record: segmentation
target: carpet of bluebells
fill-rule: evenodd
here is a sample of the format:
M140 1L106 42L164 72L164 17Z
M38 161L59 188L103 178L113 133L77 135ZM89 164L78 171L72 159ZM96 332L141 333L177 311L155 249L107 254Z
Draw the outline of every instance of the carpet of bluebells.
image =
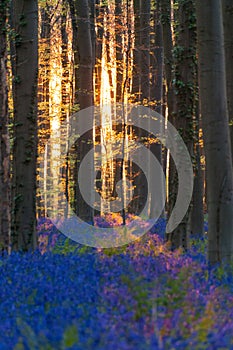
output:
M233 349L233 266L209 267L206 258L206 239L192 240L189 252L177 251L172 253L163 241L164 221L160 220L152 231L139 240L125 247L108 249L96 249L79 245L60 235L49 220L39 220L38 227L40 248L37 252L24 254L16 253L0 258L0 274L1 278L0 299L0 350L47 350L51 349L96 350L105 350L208 349ZM118 218L112 217L103 219L96 217L96 224L105 228Z

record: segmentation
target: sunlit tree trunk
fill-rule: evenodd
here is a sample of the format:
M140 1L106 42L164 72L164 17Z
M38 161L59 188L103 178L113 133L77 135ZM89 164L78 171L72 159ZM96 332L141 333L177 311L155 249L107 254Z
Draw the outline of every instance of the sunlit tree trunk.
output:
M141 86L140 77L140 0L134 0L134 33L135 37L133 55L133 63L132 92L133 96L132 97L133 101L138 102L140 99L140 84Z
M229 117L230 129L231 143L232 161L233 159L233 62L233 24L233 4L231 0L222 0L223 18L224 33L225 55L226 76L227 94L228 111Z
M10 209L11 205L10 200L10 148L9 142L8 123L8 98L7 75L7 15L9 4L9 0L4 0L0 6L0 199L0 252L9 248L10 238Z
M15 54L16 52L14 83L14 137L13 160L13 240L13 248L25 251L36 248L37 243L35 229L36 215L35 211L36 191L36 166L37 144L37 78L38 56L38 14L37 1L33 0L13 0L13 7L14 13L13 22L16 35L15 40Z
M202 0L196 0L197 12L198 55L200 95L200 103L203 127L203 131L207 174L207 187L208 219L209 226L208 237L208 257L211 264L221 261L225 259L230 260L233 256L233 182L232 165L230 147L230 139L228 123L225 73L224 56L222 17L220 0L206 0L204 4Z
M172 32L171 9L171 0L161 0L160 3L161 19L163 39L164 61L165 87L165 95L167 108L168 109L164 111L167 112L167 118L173 125L174 123L173 116L175 104L175 94L173 82L173 67L174 63L173 56L173 45ZM168 188L166 208L167 215L169 216L172 210L173 204L175 199L174 190L174 178L176 170L175 165L170 154L168 150L166 154L167 158L166 165L167 163L166 173L169 175L167 181ZM166 241L171 239L170 235L166 235Z
M104 27L104 6L101 5L99 0L97 1L96 2L96 30L95 61L95 103L98 104L100 103L100 99L101 81L101 68L102 48L103 43Z
M77 43L77 35L78 37L77 28L77 18L76 13L75 4L74 0L68 0L70 11L71 20L72 24L72 40L73 60L73 66L74 66L73 70L74 76L74 80L73 84L74 86L74 90L73 99L75 104L77 104L78 100L78 87L77 85L79 80L78 77L78 65L79 61Z
M147 103L150 99L150 76L149 78L150 70L150 30L151 32L150 23L150 0L145 1L141 0L140 5L140 51L141 57L140 61L141 85L141 101Z
M40 10L40 16L41 20L40 27L40 42L39 65L38 88L38 142L39 140L38 149L38 166L42 160L42 157L45 157L46 171L46 176L44 177L44 169L40 169L39 176L44 179L44 194L43 199L40 195L40 192L37 196L37 213L39 217L45 217L47 214L48 197L49 195L47 191L48 187L51 186L49 177L51 176L50 167L47 161L48 159L48 148L46 145L48 141L50 134L49 102L50 98L49 92L50 70L50 49L51 25L50 21L51 11L51 7L47 5Z
M67 0L63 0L62 3L61 29L61 44L62 52L61 57L62 71L61 92L62 96L61 97L62 101L61 112L61 119L60 117L61 125L61 136L62 134L61 140L62 144L61 146L66 148L66 154L68 154L67 143L68 132L69 132L68 128L70 109L72 103L71 84L71 79L70 75L71 72L69 59L68 54L69 48L68 43L69 41L67 29L68 17L68 7ZM67 217L68 212L69 192L69 165L68 156L65 163L63 166L63 177L64 189L67 202L65 206L65 217Z
M116 78L116 82L117 86L116 91L116 102L121 102L122 100L123 79L123 47L122 43L123 37L122 33L123 29L122 16L123 16L122 9L122 0L116 0L115 3L115 16L116 18L115 23L116 27L115 31L116 35L116 67L117 71Z

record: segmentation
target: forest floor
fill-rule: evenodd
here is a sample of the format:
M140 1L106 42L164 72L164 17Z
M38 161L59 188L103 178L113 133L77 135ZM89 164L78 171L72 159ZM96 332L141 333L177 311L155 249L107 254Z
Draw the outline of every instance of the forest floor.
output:
M63 349L84 350L107 350L206 349L233 349L233 266L217 266L209 268L206 257L206 238L192 241L190 250L185 253L180 250L171 253L161 238L161 232L147 234L141 239L123 248L97 249L75 244L62 236L58 236L48 251L21 254L16 253L0 258L0 274L1 278L0 295L0 350L20 350L24 349L35 350ZM49 231L49 223L43 222L45 230Z

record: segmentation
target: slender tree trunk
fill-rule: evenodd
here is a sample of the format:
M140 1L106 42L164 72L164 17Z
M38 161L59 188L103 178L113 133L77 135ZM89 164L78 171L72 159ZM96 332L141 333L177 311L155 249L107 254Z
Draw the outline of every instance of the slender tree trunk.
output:
M233 183L232 164L230 146L230 138L228 124L225 69L224 60L223 32L222 21L221 4L220 0L206 0L204 4L202 0L196 0L197 12L198 55L200 95L200 103L203 127L204 142L206 159L207 179L207 193L209 226L208 239L208 257L211 264L221 261L225 259L229 260L233 258Z
M79 103L78 102L78 84L79 80L78 67L79 61L78 52L77 41L78 43L77 23L77 19L75 5L74 0L68 0L70 11L72 26L72 47L73 51L74 77L74 94L73 99L75 104Z
M174 118L175 94L173 82L173 68L174 64L173 55L172 25L171 14L171 0L160 0L161 21L162 27L163 40L164 60L164 70L166 83L165 84L165 95L167 107L167 116L170 123L174 124ZM167 169L169 173L168 180L168 188L166 209L168 217L172 210L175 198L174 189L175 183L174 179L176 172L175 165L173 160L168 151L166 152L167 158ZM166 236L166 240L171 240L171 236L167 234Z
M50 136L50 127L49 108L49 104L50 96L49 98L50 66L50 49L51 25L50 21L51 11L51 7L48 5L41 9L41 14L40 12L41 20L40 46L42 50L40 50L39 59L39 66L38 89L38 148L39 154L38 159L38 163L42 160L41 157L46 157L45 153L48 149L46 145ZM44 193L44 197L43 199L39 196L37 196L37 213L39 217L46 217L47 214L48 200L49 193ZM48 163L47 170L47 174L44 180L44 184L45 188L51 187L51 184L49 178L51 175L50 170L50 166ZM40 169L42 172L41 177L43 178L44 169Z
M141 101L147 103L150 99L150 76L149 78L150 72L150 30L151 32L150 23L150 0L145 1L141 0L140 5L140 51L141 57L140 61L141 73Z
M116 92L116 102L122 102L123 77L123 47L122 43L123 37L122 33L123 29L122 16L123 15L122 10L122 0L116 0L115 3L115 18L116 30L115 28L116 36L116 70L117 68L116 77L116 85L117 83Z
M0 199L1 197L0 206L0 252L8 249L10 241L10 171L10 147L9 143L8 122L8 98L7 75L7 14L9 6L9 0L4 0L0 6Z
M96 6L96 33L97 31L96 39L96 43L95 48L96 46L95 55L95 103L99 105L100 101L101 80L101 69L102 49L103 44L104 26L104 6L100 5L100 1L98 0Z
M150 64L152 79L151 87L150 92L150 98L153 108L160 114L162 114L163 85L163 51L162 28L160 19L159 7L157 3L157 7L154 11L154 31L155 31L153 47L151 47L151 60ZM155 155L161 166L163 166L162 151L162 147L161 143L158 143L156 139L153 139L154 142L150 144L150 151ZM151 193L150 217L153 218L155 217L156 202L159 198L155 198L155 194ZM156 179L158 186L162 186L162 179ZM154 174L150 172L151 180L151 184L154 180ZM161 131L165 126L166 125L161 125ZM149 137L152 138L152 136ZM160 199L163 200L163 198Z
M37 242L35 230L36 214L35 204L36 198L36 168L37 146L37 81L38 59L38 12L37 1L33 0L13 0L13 6L14 14L13 21L16 34L15 43L15 50L16 56L14 82L14 137L13 162L13 248L19 250L25 251L36 248Z
M140 100L140 95L141 87L140 89L141 84L140 73L140 0L134 0L134 19L135 17L134 24L134 30L135 38L133 54L133 62L132 93L133 95L132 100L136 102Z
M61 146L66 148L66 153L68 153L67 144L65 141L65 145L63 140L67 140L67 136L69 131L67 127L69 120L70 107L72 102L70 84L70 64L68 54L68 38L67 27L68 7L67 0L63 0L62 3L61 29L62 49L62 55L61 59L62 67L62 78L61 85L62 89L61 90L62 95L61 122L61 140L63 143ZM68 155L66 161L63 167L63 175L65 186L64 190L65 192L67 203L69 202L69 166ZM67 217L68 211L68 206L66 203L65 208L65 217Z
M140 3L140 46L139 50L140 58L140 101L143 105L148 106L150 99L150 33L151 29L150 24L150 0L143 1L141 0ZM137 213L139 214L142 210L145 204L146 199L149 195L148 190L147 180L145 174L143 174L142 170L139 170L139 173L135 180L137 191L135 191L138 197L137 204ZM138 134L140 142L144 143L146 145L148 142L148 132L140 128ZM147 130L149 130L149 118L148 121L148 125ZM149 169L149 156L147 164ZM148 149L150 147L147 145Z

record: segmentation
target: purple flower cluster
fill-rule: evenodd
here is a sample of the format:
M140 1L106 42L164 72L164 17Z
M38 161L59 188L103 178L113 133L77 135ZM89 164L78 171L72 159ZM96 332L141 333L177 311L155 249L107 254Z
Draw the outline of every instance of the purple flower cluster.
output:
M134 243L121 248L103 249L86 248L74 243L68 243L62 235L58 237L54 249L30 254L13 254L0 258L1 285L0 290L0 350L23 349L34 349L113 350L200 349L233 349L233 266L210 268L207 263L204 248L205 240L193 245L190 251L185 254L181 251L171 252L155 230ZM58 234L50 223L43 222L40 227L54 234ZM64 247L64 251L55 248L58 243Z

